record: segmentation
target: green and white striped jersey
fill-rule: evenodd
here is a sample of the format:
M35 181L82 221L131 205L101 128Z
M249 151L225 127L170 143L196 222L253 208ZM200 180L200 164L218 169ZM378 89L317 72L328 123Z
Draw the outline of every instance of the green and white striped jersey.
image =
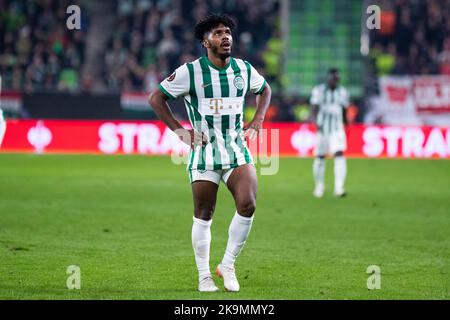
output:
M183 96L191 125L196 131L204 133L208 138L209 142L205 147L197 146L191 153L189 157L188 169L207 170L218 170L232 168L253 162L243 134L243 111L245 103L245 95L249 91L257 95L263 91L266 83L263 77L246 61L230 57L229 64L222 69L213 65L205 55L196 60L185 64L176 69L174 73L160 83L159 89L171 99Z
M343 108L347 108L349 103L349 97L346 89L342 86L338 86L333 90L324 84L313 87L310 103L312 105L317 105L319 108L316 123L320 132L324 134L332 134L344 130Z

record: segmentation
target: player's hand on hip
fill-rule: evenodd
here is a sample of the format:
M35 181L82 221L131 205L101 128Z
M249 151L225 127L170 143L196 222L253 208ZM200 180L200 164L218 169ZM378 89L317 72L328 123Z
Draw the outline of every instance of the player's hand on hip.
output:
M263 120L264 119L254 118L253 120L246 125L244 127L244 134L247 138L248 136L250 140L254 141L259 134L262 128Z
M181 128L176 130L176 132L181 141L182 141L188 145L189 145L191 149L193 149L197 146L202 145L200 146L204 146L208 143L208 139L204 133L197 132L196 130L192 129L187 129Z

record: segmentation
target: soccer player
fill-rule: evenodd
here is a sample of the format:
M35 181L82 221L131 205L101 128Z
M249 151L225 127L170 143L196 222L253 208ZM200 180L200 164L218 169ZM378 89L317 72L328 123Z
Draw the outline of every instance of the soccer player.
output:
M177 68L173 74L161 82L158 89L150 96L149 101L159 118L185 142L192 147L187 168L193 194L194 212L192 231L192 241L199 277L198 291L211 292L219 290L212 279L209 265L211 234L210 228L215 207L218 188L222 179L234 198L236 210L229 227L227 247L221 263L216 268L217 275L222 278L227 291L239 291L240 287L235 272L234 264L248 237L251 228L256 206L257 177L251 154L248 149L245 138L255 139L261 129L271 95L271 89L264 79L250 63L231 56L233 41L232 32L235 28L235 22L226 15L211 14L195 26L195 35L206 50L206 55ZM183 97L192 129L185 129L174 117L166 100ZM244 98L248 90L256 95L257 111L252 120L243 128L243 118Z
M328 73L327 82L319 85L313 88L310 103L313 107L313 119L317 128L317 144L315 150L315 158L313 164L313 172L315 183L314 196L319 198L323 196L325 189L324 183L325 167L325 158L328 153L334 155L334 195L338 197L343 197L346 195L345 186L346 172L347 174L346 161L344 154L347 146L344 126L346 125L346 113L349 102L348 92L344 87L339 85L339 71L333 67Z

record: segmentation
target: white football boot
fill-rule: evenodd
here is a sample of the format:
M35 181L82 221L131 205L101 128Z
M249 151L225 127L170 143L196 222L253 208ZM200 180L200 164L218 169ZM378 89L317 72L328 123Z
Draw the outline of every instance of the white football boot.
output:
M314 197L319 198L323 197L325 189L324 185L323 183L320 183L316 184L316 185L313 193Z
M210 276L208 276L199 281L199 285L198 290L201 292L215 292L219 291L219 289L215 284L213 278Z
M338 197L342 197L341 198L346 196L347 195L344 188L335 188L334 192L334 196Z
M221 265L223 264L219 264L216 270L216 274L222 279L223 277L225 290L231 292L237 292L240 290L240 286L236 277L235 270L236 269L228 267Z

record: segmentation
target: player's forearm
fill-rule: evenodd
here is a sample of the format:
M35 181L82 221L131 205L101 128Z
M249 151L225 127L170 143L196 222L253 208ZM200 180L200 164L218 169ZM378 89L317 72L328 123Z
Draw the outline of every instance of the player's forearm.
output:
M265 116L266 113L270 103L271 95L271 89L268 83L266 83L266 85L262 93L256 96L256 105L257 109L254 117L255 119L264 120Z
M157 90L151 94L149 98L149 103L153 109L160 120L168 127L173 131L174 131L183 127L179 121L175 118L170 108L167 103L167 99L165 98L164 94Z

